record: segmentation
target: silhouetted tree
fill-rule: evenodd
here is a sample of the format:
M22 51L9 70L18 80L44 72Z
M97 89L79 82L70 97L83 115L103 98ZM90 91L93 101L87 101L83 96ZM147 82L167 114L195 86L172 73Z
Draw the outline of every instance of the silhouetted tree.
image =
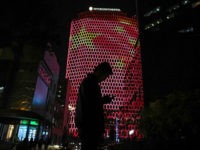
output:
M146 139L153 139L174 140L178 140L183 139L190 140L190 139L194 141L199 138L200 132L200 127L199 129L200 123L200 89L196 89L198 90L188 91L176 91L166 96L162 99L154 100L156 101L152 102L142 110L141 114L142 116L140 128L140 131L145 134Z

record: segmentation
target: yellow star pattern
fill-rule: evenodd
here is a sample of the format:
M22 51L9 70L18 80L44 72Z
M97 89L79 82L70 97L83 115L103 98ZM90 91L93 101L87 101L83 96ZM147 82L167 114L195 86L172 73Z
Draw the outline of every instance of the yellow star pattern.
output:
M117 26L116 25L115 30L119 33L125 32L125 31L122 26Z
M135 46L136 42L136 40L134 38L130 37L129 39L129 43L134 46Z
M123 24L129 25L133 25L133 21L131 20L122 18L118 18L119 22Z
M72 49L70 50L73 50L77 48L81 45L85 45L90 49L95 49L95 46L93 44L93 39L97 37L97 36L101 34L97 33L87 32L85 28L85 27L82 27L79 32L80 33L70 36L70 41L72 44L70 48Z
M115 65L116 68L121 68L122 69L125 65L124 59L122 58L123 59L118 59Z
M136 50L134 49L131 51L130 52L131 56L134 57L135 55Z

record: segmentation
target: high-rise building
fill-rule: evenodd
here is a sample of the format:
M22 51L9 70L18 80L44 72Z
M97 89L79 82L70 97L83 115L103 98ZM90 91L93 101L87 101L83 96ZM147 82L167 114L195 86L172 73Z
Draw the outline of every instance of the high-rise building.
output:
M54 115L52 121L53 119L52 132L52 143L57 144L61 144L62 140L63 140L62 138L64 133L62 132L64 131L63 127L64 115L64 111L66 96L66 79L64 78L65 79L60 78L59 82L58 82L56 98L55 97L54 110Z
M199 32L200 34L200 25L199 21L200 15L200 4L199 0L164 0L156 1L152 0L148 1L138 0L138 14L140 27L141 45L142 52L144 81L145 100L145 104L149 103L150 99L154 101L156 97L161 97L175 90L189 90L194 89L199 87L199 77L200 73L199 66L199 52L198 47L200 39Z
M105 137L109 137L112 130L114 130L116 140L128 138L133 135L138 138L142 137L138 129L138 123L140 119L139 111L143 108L144 103L143 94L142 62L141 61L140 47L138 25L136 17L128 17L125 13L118 11L109 11L101 8L99 12L97 9L92 11L79 13L78 17L73 19L71 23L67 61L66 72L66 78L68 82L67 87L66 101L65 110L64 125L68 127L69 133L76 137L78 136L76 127L74 121L77 96L79 84L86 75L93 71L94 67L98 65L101 62L106 61L110 63L113 69L114 74L108 79L101 84L103 95L108 93L116 96L111 104L104 105L105 116L106 120L105 124L106 128Z
M167 1L149 1L144 4L141 3L140 7L140 14L139 14L142 19L143 30L148 31L163 31L168 32L189 33L199 33L199 25L198 21L199 15L199 8L200 4L198 0L171 0Z

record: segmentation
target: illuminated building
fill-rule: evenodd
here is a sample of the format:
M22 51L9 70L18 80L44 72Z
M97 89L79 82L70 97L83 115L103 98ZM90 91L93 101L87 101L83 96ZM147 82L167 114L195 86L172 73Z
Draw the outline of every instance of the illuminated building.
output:
M199 39L200 27L199 19L200 17L199 0L180 0L156 1L152 0L148 1L138 1L139 3L138 7L139 11L140 24L141 40L141 45L143 57L142 56L143 61L144 87L146 99L145 104L149 103L150 99L154 99L156 96L160 97L178 89L181 90L194 89L199 87L199 68L198 64L199 56L198 50L200 38Z
M140 2L141 4L141 10L140 14L143 19L142 24L144 32L145 31L155 31L153 32L160 31L166 31L182 33L199 33L199 24L197 20L198 20L199 16L199 7L200 5L198 0L174 0L165 2L161 1L149 1L144 3Z
M143 108L144 103L143 94L143 86L142 71L139 36L138 29L137 20L135 16L131 18L126 16L126 14L122 12L102 11L93 11L89 12L83 12L79 14L78 18L74 18L71 23L69 42L66 71L66 78L68 82L67 86L67 90L64 123L69 128L69 133L76 137L77 135L77 130L74 121L76 103L78 88L80 83L87 73L92 72L95 66L96 66L101 62L106 61L110 63L113 69L114 74L108 79L101 84L103 95L107 93L112 94L116 96L112 103L104 106L106 122L105 121L106 129L105 137L108 137L111 129L113 129L119 132L115 134L121 139L125 139L129 137L129 132L131 131L139 138L143 137L139 132L138 127L138 123L140 119L139 111Z
M58 83L57 90L57 92L54 105L54 114L53 118L52 135L52 142L55 144L61 144L63 133L63 125L64 115L64 111L66 95L66 79L64 78L65 79L60 79Z
M49 51L45 51L34 49L28 45L24 44L23 47L16 46L15 48L18 50L15 55L12 53L12 49L6 48L0 50L2 50L0 62L3 64L0 69L2 74L0 83L2 87L0 98L0 107L1 105L0 114L0 141L12 141L12 138L16 135L18 136L19 140L23 140L27 135L30 141L31 136L34 139L43 135L47 135L50 130L52 123L54 107L54 103L59 73L59 66L54 52ZM27 57L23 58L19 50L23 51L23 55Z

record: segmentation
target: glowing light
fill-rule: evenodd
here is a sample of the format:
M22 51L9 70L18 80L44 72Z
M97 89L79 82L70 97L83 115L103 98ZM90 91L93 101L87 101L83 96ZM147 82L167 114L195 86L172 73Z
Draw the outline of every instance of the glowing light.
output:
M118 8L99 8L93 7L89 7L89 10L92 11L92 10L99 11L114 11L118 12L122 11Z
M134 133L134 129L129 131L129 135L133 135Z
M194 3L192 5L193 9L194 8L200 5L200 1L198 1Z
M115 30L120 33L123 33L125 31L122 26L116 26Z
M52 146L56 149L60 149L58 148L61 146L57 145Z
M78 33L79 34L76 34L72 36L71 36L70 40L71 44L71 48L72 50L76 49L80 46L84 44L86 46L91 49L95 48L94 47L93 43L93 39L99 35L101 33L95 33L89 32L85 29L87 28L82 27Z
M89 8L89 11L92 11L93 9L93 7L91 5Z
M117 135L119 139L128 138L130 130L134 130L134 133L138 139L143 136L138 132L138 125L136 121L127 122L127 118L131 118L135 119L139 116L139 112L142 108L144 103L143 98L142 68L141 64L140 45L138 39L139 35L137 22L136 18L129 18L115 12L115 16L111 13L105 14L94 11L92 12L88 12L77 18L71 22L69 49L67 58L66 77L68 81L66 99L68 103L65 107L65 123L69 127L69 131L75 136L77 136L77 132L74 120L77 96L80 83L87 73L92 72L95 66L101 62L108 61L113 68L114 74L101 84L103 95L108 93L116 96L114 101L110 104L104 105L105 115L105 120L112 120L106 122L105 127L108 131L110 126L117 126Z
M28 120L22 120L21 119L20 124L27 125L28 124Z
M14 125L9 125L8 127L7 136L6 134L6 139L11 139L14 129Z
M119 59L119 61L118 59L115 66L118 68L122 68L121 69L125 66L124 60L123 59Z
M75 109L76 108L70 105L68 105L68 110L70 111L74 111Z
M31 120L30 123L30 125L37 125L35 126L39 125L39 122L35 120Z

